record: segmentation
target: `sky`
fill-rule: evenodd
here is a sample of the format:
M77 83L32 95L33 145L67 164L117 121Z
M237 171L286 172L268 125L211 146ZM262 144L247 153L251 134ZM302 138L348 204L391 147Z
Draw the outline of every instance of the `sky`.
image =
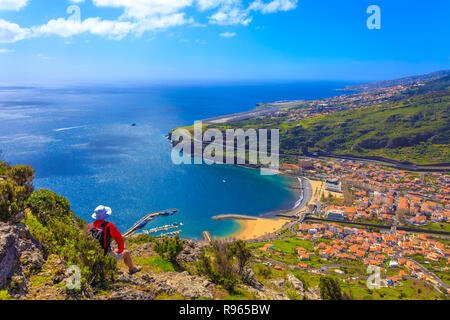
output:
M357 81L384 80L450 68L450 0L419 1L413 0L225 0L0 0L0 84L75 82L122 82L180 80L184 81L205 80L336 80ZM367 23L374 12L367 9L374 4L380 9L379 29L369 29Z

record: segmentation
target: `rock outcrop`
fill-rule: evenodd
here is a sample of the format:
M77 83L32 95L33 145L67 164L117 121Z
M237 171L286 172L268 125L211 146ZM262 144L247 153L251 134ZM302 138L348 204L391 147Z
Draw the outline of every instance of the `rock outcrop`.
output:
M35 239L31 235L26 225L22 223L13 224L0 223L0 289L8 289L14 298L25 299L49 300L68 299L149 300L166 297L179 296L188 300L192 300L201 298L212 299L220 298L223 290L218 287L206 277L186 272L161 272L149 269L134 275L130 275L124 270L118 274L115 280L106 291L99 290L89 287L81 295L69 296L63 283L68 276L65 262L55 255L50 255L45 262L43 254L43 246ZM251 268L246 268L243 282L237 286L249 293L254 299L271 300L288 300L294 292L297 298L320 299L320 291L316 288L305 289L303 283L292 274L287 274L285 278L276 278L263 283L257 280ZM189 240L184 240L184 248L177 258L182 264L189 264L198 260L205 244ZM147 258L155 255L152 243L144 243L133 247L133 257Z
M27 272L34 270L39 270L42 266L44 262L44 258L42 252L43 247L37 240L32 237L27 226L23 223L11 224L0 222L0 289L8 289L14 295L22 295L26 293L27 287Z
M183 243L184 243L184 247L183 251L181 251L177 258L180 262L187 262L187 263L191 262L198 261L202 252L204 245L204 244L190 240L184 240Z
M211 281L204 277L191 275L187 271L179 273L175 272L152 274L148 273L143 275L142 278L151 288L156 295L164 293L170 295L178 294L188 299L193 299L204 298L213 299L213 293L215 286Z
M287 280L290 284L292 288L293 289L295 290L297 294L301 295L303 298L304 294L304 287L302 281L301 281L292 274L288 274L287 276Z
M191 300L201 298L214 299L213 294L215 290L215 286L212 282L205 278L200 276L192 275L185 271L180 273L176 272L158 273L145 273L141 275L130 275L127 273L123 273L117 277L115 284L111 288L113 294L99 299L118 300L152 300L161 295L168 295L166 296L179 295L186 299Z
M109 295L108 300L119 300L123 301L132 300L152 300L156 297L155 296L139 290L131 288L126 288L126 287L121 290L117 291L115 291L110 297Z

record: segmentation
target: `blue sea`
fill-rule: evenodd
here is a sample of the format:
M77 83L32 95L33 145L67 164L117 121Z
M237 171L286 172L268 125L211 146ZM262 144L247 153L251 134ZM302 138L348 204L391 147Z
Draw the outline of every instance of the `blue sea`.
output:
M183 221L182 236L188 238L199 238L202 231L209 231L216 236L227 236L239 227L234 221L214 221L210 217L220 214L243 214L256 216L270 211L287 209L293 206L298 196L290 187L293 180L280 176L260 176L260 171L224 165L173 165L170 158L171 148L165 136L172 128L193 124L194 121L221 115L251 110L259 102L293 99L315 99L337 95L335 90L348 84L341 82L242 82L178 83L126 85L104 85L0 87L0 147L2 158L12 164L31 164L36 170L35 187L52 190L68 198L75 213L88 221L95 207L100 204L110 206L114 212L111 219L121 231L125 231L146 213L170 209L180 209L176 216L158 218L148 226L153 227Z

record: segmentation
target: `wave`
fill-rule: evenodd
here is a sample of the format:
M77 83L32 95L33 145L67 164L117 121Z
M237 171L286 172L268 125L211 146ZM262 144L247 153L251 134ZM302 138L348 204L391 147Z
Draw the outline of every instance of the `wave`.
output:
M300 185L300 189L303 191L301 191L299 199L296 201L292 209L294 210L301 206L303 202L304 196L303 188L302 183L302 182L301 178L298 178L298 179Z
M85 126L76 126L74 127L60 128L52 130L55 132L67 131L70 130L82 128L87 127Z

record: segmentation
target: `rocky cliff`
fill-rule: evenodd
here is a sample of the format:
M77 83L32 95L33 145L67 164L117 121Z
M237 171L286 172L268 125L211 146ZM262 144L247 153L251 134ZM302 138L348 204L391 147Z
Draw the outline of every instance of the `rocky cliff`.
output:
M43 254L45 248L35 239L31 235L26 224L0 223L0 290L7 290L13 299L39 300L81 299L98 300L134 300L179 299L193 300L200 299L223 299L229 296L228 292L205 277L197 274L188 267L183 270L162 270L165 268L158 267L159 257L153 250L152 243L129 244L134 260L143 266L142 272L134 275L128 274L124 265L119 263L119 271L116 276L114 282L105 287L89 287L75 295L66 289L66 282L69 276L67 272L67 266L61 258L54 254L47 257ZM278 279L273 279L264 284L257 280L249 268L247 274L248 282L237 285L236 290L240 295L244 292L248 299L285 300L289 298L285 291L287 287L294 291L298 298L319 299L319 294L313 290L305 290L302 282L292 275ZM182 265L188 266L198 260L203 248L207 244L184 239L184 248L177 258Z

